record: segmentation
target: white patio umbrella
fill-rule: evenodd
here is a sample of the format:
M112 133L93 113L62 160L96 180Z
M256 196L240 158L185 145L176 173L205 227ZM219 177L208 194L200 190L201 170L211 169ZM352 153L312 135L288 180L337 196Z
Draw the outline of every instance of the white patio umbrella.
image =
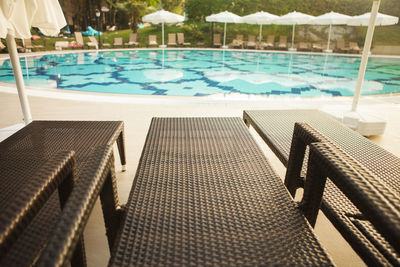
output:
M292 45L290 49L289 50L293 51L297 50L294 47L294 43L295 25L300 25L309 24L312 19L316 17L299 12L294 11L294 12L289 13L278 18L273 21L274 24L285 25L293 25L292 36Z
M222 48L227 48L226 44L225 46L226 40L226 24L229 23L242 23L242 17L227 11L225 11L220 13L211 15L206 17L206 21L209 22L217 22L224 23L224 35L223 44Z
M184 17L180 15L163 10L161 10L144 16L142 19L143 22L147 22L151 23L156 24L162 23L162 45L159 47L166 47L166 45L164 45L164 24L167 23L173 23L182 22L184 21Z
M261 43L262 35L262 25L265 24L272 24L272 21L280 17L267 12L261 11L242 17L242 19L244 23L253 24L258 24L260 25L259 36L259 40Z
M31 37L30 30L32 26L37 27L46 35L57 35L60 29L66 25L66 22L61 8L57 0L31 0L27 1L23 0L0 0L0 38L6 38L7 46L9 53L20 101L24 117L24 122L27 124L32 121L29 104L26 96L21 68L15 41L15 38L19 38L26 39Z
M351 17L349 16L338 13L331 11L331 12L321 15L312 19L310 23L312 24L319 25L329 25L329 30L327 47L328 48L324 51L330 53L333 51L330 49L330 43L331 35L332 25L343 25L347 24L347 23Z
M352 17L348 20L347 25L352 26L369 26L369 24L371 17L372 14L373 13L369 12L362 15ZM375 26L380 26L393 25L398 23L399 19L398 17L388 15L380 13L376 14Z
M391 16L379 13L378 13L380 2L380 0L374 0L371 12L358 16L353 17L348 21L348 25L355 26L368 26L367 34L366 35L362 57L359 72L353 99L352 107L351 111L356 113L359 100L368 60L370 49L372 42L374 30L375 26L392 25L398 23L399 19L398 17Z

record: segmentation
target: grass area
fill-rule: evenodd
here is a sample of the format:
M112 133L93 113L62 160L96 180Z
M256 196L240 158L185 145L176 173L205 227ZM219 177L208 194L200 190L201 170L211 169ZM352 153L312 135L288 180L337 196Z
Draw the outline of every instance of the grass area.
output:
M189 23L181 26L165 25L165 43L167 43L168 37L168 33L184 32L185 36L185 42L190 42L193 47L200 46L201 42L207 47L211 47L212 43L211 36L211 23ZM400 45L400 25L392 26L381 26L376 27L374 36L373 45L391 45L395 46ZM237 34L243 34L246 40L249 34L258 36L259 32L259 25L239 24L227 24L227 32L226 43L228 44L234 39ZM147 27L139 30L138 35L139 37L140 47L147 47L148 39L148 35L156 35L158 43L162 43L161 25ZM292 27L283 25L263 25L263 35L265 40L267 35L276 35L274 36L284 35L288 36L289 41L291 37ZM75 41L75 36L68 37L43 37L39 40L32 40L33 45L43 45L45 50L55 50L55 41ZM367 27L349 27L344 38L348 41L354 41L358 42L360 46L363 45ZM113 32L104 32L101 36L101 42L112 44L115 37L122 37L124 43L128 41L131 30L127 29ZM300 30L312 33L324 40L326 34L316 32L314 26L297 26L296 31ZM223 23L214 23L214 33L219 33L223 34ZM310 41L307 34L305 38L301 38L301 41ZM300 41L300 37L296 36L295 42ZM89 42L88 37L84 37L84 42ZM23 45L19 39L18 44Z

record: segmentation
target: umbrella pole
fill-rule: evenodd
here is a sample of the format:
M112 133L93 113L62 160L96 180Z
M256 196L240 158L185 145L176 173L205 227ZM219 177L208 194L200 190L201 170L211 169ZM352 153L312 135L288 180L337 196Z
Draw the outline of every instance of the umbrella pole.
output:
M332 24L330 24L328 38L327 51L331 50L330 49L330 44L331 34Z
M292 46L291 46L293 50L294 46L294 40L295 28L295 24L293 24L292 35Z
M17 49L14 37L12 35L8 34L7 35L6 39L7 43L7 47L9 51L10 58L12 65L17 88L20 102L24 118L24 120L25 124L29 124L32 120L32 116L31 116L29 103L27 97L25 93L25 89L24 84L21 68L20 61L19 61Z
M162 22L162 45L164 48L164 22Z
M226 39L226 27L227 23L225 21L224 28L224 35L223 48L227 48L225 47Z
M380 0L374 0L373 5L371 11L371 15L369 23L365 42L362 57L357 81L352 104L352 108L351 111L356 113L362 86L363 82L368 61L368 57L372 41L372 39L374 31L376 19L379 8L380 2Z
M261 46L262 34L262 24L260 24L259 37L259 42Z

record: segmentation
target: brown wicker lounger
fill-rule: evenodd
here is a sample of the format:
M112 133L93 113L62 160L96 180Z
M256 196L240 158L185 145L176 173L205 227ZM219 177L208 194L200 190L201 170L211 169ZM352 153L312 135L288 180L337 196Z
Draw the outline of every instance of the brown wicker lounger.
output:
M317 140L327 141L340 148L354 158L373 174L398 197L400 192L400 159L385 150L322 112L315 110L252 110L244 112L243 117L247 125L252 125L286 167L288 165L289 155L295 122L306 122L323 134L316 139L306 139L299 141L299 147L303 147L295 157L298 162L304 159L304 145ZM322 210L366 263L370 265L400 265L400 254L393 249L382 237L365 217L329 179L322 203ZM293 171L288 168L288 172L285 183L293 196L298 187L302 186L302 180L298 179L301 166L297 165Z
M265 157L240 118L154 118L150 127L126 208L120 232L114 247L110 262L110 266L161 265L165 266L180 265L184 266L195 265L286 265L332 265L331 261L320 245L297 205L290 196L278 176L273 171ZM334 181L354 192L356 204L369 203L361 209L377 215L380 221L384 221L396 212L391 205L387 207L388 212L381 213L386 207L380 194L375 198L371 198L371 192L364 190L363 178L357 173L350 172L357 167L349 164L343 167L341 152L321 143L312 148L309 166L323 166L325 173L321 173L319 168L310 169L305 194L301 208L311 222L316 216L324 187L323 179L327 175L334 177ZM377 224L385 235L391 235L391 228L398 237L399 229L391 219L387 224ZM354 182L346 182L352 175Z
M41 165L50 160L61 151L75 151L76 165L75 163L77 177L82 177L82 173L85 173L86 162L93 157L93 151L97 146L112 145L117 141L120 153L121 163L125 166L125 150L124 145L123 122L89 121L34 121L7 139L0 143L0 154L1 190L0 202L13 200L24 206L27 200L17 196L22 183L29 188L30 176L39 170ZM14 243L7 250L6 256L0 258L0 265L4 266L17 265L29 265L33 263L57 222L60 216L60 205L57 195L53 193L50 198ZM109 199L102 199L103 208L110 207L108 203ZM113 234L108 232L109 243L113 241ZM113 218L108 217L106 224L113 224ZM14 165L12 172L3 172L9 168ZM110 185L111 188L115 187L115 183ZM116 197L113 202L119 203ZM34 205L35 210L39 205ZM108 210L103 216L107 216ZM0 213L4 211L2 207Z
M76 247L83 249L75 251L84 251L83 244L79 238L82 234L90 214L99 195L100 195L110 249L115 240L120 220L120 216L117 209L118 205L114 166L114 159L112 151L112 146L99 146L94 150L89 159L85 164L83 169L66 202L59 220L50 239L46 245L36 265L39 266L64 266L70 261L75 248ZM71 266L79 266L80 262L72 262Z

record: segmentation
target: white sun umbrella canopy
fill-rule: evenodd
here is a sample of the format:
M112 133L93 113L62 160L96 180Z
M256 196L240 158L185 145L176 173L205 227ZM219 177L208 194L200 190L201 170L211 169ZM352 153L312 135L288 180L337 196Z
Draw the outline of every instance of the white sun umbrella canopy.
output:
M294 47L294 43L295 25L299 25L310 24L310 21L316 17L299 12L294 11L294 12L289 13L278 18L273 21L274 24L285 25L293 25L292 36L292 45L290 50L296 50Z
M312 19L310 23L312 24L319 25L329 25L329 32L328 37L327 48L324 52L333 52L330 48L330 43L331 35L332 25L344 25L348 23L349 19L351 19L351 17L343 14L338 13L331 11L331 12L321 15Z
M252 24L256 24L260 25L259 35L259 39L260 43L262 39L262 25L267 24L272 24L272 21L280 17L267 12L261 11L242 17L243 22L245 23Z
M167 23L173 23L182 22L184 21L184 17L180 15L163 10L161 10L144 16L142 19L143 22L147 22L155 24L157 24L161 23L162 25L162 45L159 47L166 47L164 44L164 24Z
M25 92L23 78L15 41L15 38L27 39L32 37L31 36L30 30L32 26L37 27L46 35L54 36L58 34L60 29L67 25L61 8L57 0L0 0L0 38L6 38L7 42L7 46L9 53L20 101L24 117L24 121L27 125L32 119L29 104Z
M375 26L380 26L393 25L398 23L399 19L398 17L388 15L380 13L377 13L376 17ZM347 25L352 26L368 26L371 16L371 12L369 12L362 15L352 17L348 20Z
M226 44L225 46L226 40L226 24L229 23L243 23L242 17L227 11L225 11L220 13L211 15L206 17L206 21L209 22L217 22L224 23L224 31L223 48L227 48Z

